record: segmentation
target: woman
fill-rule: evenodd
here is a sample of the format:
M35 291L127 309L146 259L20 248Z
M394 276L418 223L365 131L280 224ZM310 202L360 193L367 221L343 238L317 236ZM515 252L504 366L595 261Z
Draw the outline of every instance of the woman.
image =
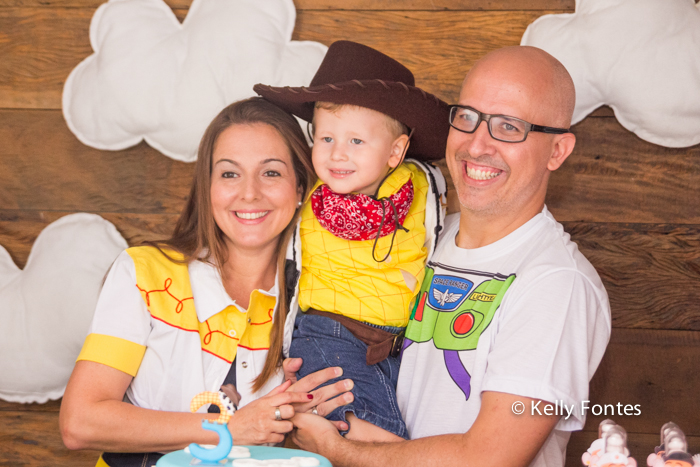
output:
M117 258L108 275L98 301L92 327L66 389L60 413L60 426L64 442L69 449L95 449L107 451L97 464L111 466L152 464L159 452L181 449L190 443L217 444L217 434L201 429L202 414L188 413L190 398L202 391L216 391L223 383L235 383L225 386L241 407L228 424L235 444L280 443L293 426L289 419L299 410L326 413L351 400L351 394L327 400L350 388L347 380L311 393L307 392L341 373L339 368L330 368L294 383L282 381L281 369L283 328L288 306L284 275L284 251L298 217L299 206L314 178L308 147L299 126L291 116L259 97L231 104L212 121L202 138L189 200L170 240L157 244L128 249Z

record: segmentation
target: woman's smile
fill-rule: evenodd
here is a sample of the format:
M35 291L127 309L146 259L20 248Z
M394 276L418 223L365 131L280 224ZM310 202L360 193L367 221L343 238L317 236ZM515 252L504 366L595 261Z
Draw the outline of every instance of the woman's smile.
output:
M274 248L281 232L289 223L301 198L297 185L291 154L284 140L276 129L266 123L232 125L221 133L215 145L212 158L211 201L213 214L217 225L224 235L228 245L236 249Z
M260 220L270 212L268 209L264 211L233 211L234 215L238 218L242 220Z

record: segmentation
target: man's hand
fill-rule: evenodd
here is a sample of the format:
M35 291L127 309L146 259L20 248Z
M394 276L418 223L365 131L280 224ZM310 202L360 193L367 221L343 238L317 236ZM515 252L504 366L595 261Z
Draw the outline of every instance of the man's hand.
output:
M334 446L345 441L339 433L336 427L337 425L317 415L304 413L297 413L291 420L295 428L292 434L292 439L296 445L305 450L312 452L332 452L335 450ZM341 422L336 422L346 426L338 428L346 430L348 426Z
M475 422L467 433L438 435L414 440L392 443L369 443L352 441L340 436L329 421L309 414L296 414L292 421L295 428L291 437L297 445L304 449L318 453L329 459L335 467L401 467L414 464L419 457L424 467L472 466L485 467L525 467L532 461L558 421L559 416L533 415L526 413L518 415L513 412L513 403L520 402L529 407L534 399L497 392L483 392L481 409Z

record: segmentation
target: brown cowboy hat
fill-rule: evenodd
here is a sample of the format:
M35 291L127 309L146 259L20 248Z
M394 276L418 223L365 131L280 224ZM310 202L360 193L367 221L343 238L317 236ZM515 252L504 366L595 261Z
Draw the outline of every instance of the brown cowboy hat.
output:
M358 43L347 41L337 41L331 45L309 87L276 87L260 84L254 86L255 92L284 110L310 122L313 118L314 102L320 101L361 106L381 112L397 120L413 130L407 156L422 160L435 160L444 158L449 126L449 107L445 102L415 86L413 74L399 62L376 50Z

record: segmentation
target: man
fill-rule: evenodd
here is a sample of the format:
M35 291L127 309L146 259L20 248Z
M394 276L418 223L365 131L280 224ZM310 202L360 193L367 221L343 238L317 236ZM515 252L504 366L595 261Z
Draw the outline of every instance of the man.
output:
M300 447L322 453L336 466L527 466L562 466L570 431L582 428L585 417L581 403L588 398L588 384L604 353L610 335L610 314L607 295L597 274L543 204L550 173L559 168L572 151L576 140L569 131L575 98L573 82L562 64L544 51L530 47L510 47L491 52L475 64L463 82L458 105L452 108L446 154L447 163L460 203L460 215L447 222L438 247L430 263L406 336L397 392L399 404L412 440L388 444L361 443L340 437L333 426L318 416L299 414L293 422L298 428L294 438Z

